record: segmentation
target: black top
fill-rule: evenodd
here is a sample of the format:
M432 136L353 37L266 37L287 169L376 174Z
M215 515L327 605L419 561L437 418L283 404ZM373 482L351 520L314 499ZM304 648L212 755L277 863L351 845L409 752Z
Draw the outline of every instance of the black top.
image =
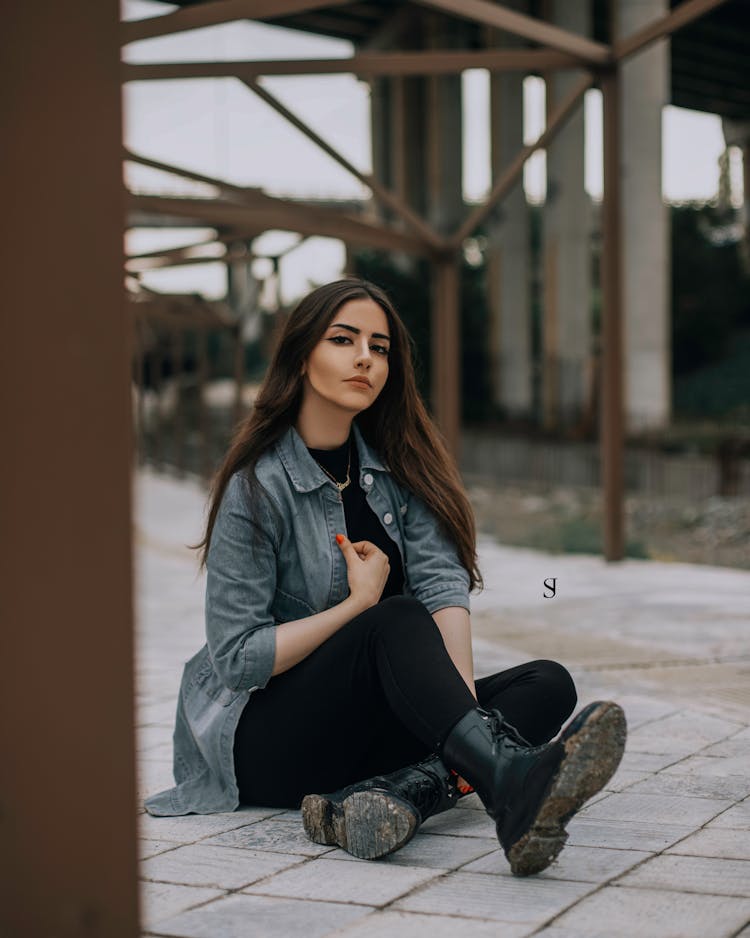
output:
M393 595L402 594L404 579L400 552L396 543L389 535L378 517L366 501L365 493L359 484L359 467L357 445L352 433L349 438L342 446L332 450L308 449L313 458L339 482L346 481L350 448L351 446L351 463L349 471L350 483L342 492L345 517L347 530L340 532L346 535L351 542L370 540L387 555L390 563L390 573L382 594L381 600Z

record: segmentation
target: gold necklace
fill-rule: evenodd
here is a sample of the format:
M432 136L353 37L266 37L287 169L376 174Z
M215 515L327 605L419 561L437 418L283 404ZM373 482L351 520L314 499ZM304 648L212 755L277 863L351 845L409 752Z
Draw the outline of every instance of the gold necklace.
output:
M351 437L349 443L349 456L347 468L347 475L345 483L339 482L332 476L330 472L316 460L315 460L320 467L334 482L341 493L351 482L349 473L351 464Z

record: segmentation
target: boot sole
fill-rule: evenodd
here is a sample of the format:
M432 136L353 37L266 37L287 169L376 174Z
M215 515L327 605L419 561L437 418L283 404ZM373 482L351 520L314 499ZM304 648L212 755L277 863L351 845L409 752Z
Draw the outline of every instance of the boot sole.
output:
M419 820L413 808L405 802L391 795L373 790L351 794L340 804L316 794L307 795L303 800L301 806L303 826L308 837L315 843L341 847L353 856L363 859L376 859L395 851L411 840L419 826Z
M565 754L530 827L506 852L513 875L526 876L540 872L552 863L563 848L568 836L564 826L587 800L601 790L617 769L624 751L627 732L626 720L622 708L611 702L595 704L580 729L564 740Z

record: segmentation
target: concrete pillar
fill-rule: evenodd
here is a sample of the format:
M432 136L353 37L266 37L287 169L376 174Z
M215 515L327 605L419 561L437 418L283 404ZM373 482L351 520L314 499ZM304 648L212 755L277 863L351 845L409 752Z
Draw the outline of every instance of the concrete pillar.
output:
M522 185L520 181L490 217L487 278L490 313L489 335L494 402L512 419L530 418L533 408L532 354L529 277L529 214ZM523 77L519 72L494 73L490 77L490 109L492 178L496 179L523 146ZM518 45L518 40L506 33L488 29L485 43L490 47Z
M582 105L555 138L547 151L547 172L548 178L543 229L544 283L542 343L542 424L548 428L572 425L579 421L585 411L591 378L591 204L584 188L584 110ZM549 14L554 23L579 35L588 36L591 30L591 0L551 0ZM578 80L577 72L560 71L549 74L547 82L547 109L548 115Z
M403 77L374 79L371 84L371 124L374 173L414 209L443 232L453 232L462 219L465 211L462 196L462 135L461 80L459 75ZM400 44L401 48L418 49L462 47L462 27L451 25L449 34L446 18L428 11L414 11L414 29ZM390 213L381 211L381 216L388 218Z
M373 83L373 171L407 204L443 234L451 234L457 229L465 214L462 191L462 91L460 75L393 78ZM441 258L432 267L431 315L431 408L457 463L460 419L460 271L455 258ZM433 11L411 10L412 27L400 44L401 48L420 49L462 47L466 28ZM414 270L416 257L396 252L393 260L405 271Z
M750 270L750 120L741 121L725 118L722 121L723 134L727 148L735 146L741 149L743 165L743 203L740 214L741 222L743 226L743 239L742 250L746 267Z
M259 306L262 283L252 273L252 261L248 258L227 262L227 288L226 301L232 314L241 324L241 332L242 340L247 343L254 342L261 336L261 311ZM234 242L229 245L229 250L235 249L239 251L244 248L249 255L252 250L253 239L245 239L244 241Z
M632 432L655 430L668 426L671 414L671 358L669 214L662 200L662 107L669 102L669 43L663 40L635 56L622 67L622 144L621 153L623 228L622 280L623 284L625 396L626 430ZM616 0L614 7L614 34L616 38L625 37L669 12L669 0Z

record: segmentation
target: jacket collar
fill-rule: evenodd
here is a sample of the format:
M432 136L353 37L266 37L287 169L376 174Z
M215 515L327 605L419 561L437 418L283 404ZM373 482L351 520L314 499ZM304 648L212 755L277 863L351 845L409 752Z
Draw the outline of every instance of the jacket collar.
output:
M296 490L300 492L309 492L331 481L311 455L293 423L275 444L277 453ZM353 430L359 458L360 472L365 469L388 471L374 450L368 445L355 421L353 421Z

